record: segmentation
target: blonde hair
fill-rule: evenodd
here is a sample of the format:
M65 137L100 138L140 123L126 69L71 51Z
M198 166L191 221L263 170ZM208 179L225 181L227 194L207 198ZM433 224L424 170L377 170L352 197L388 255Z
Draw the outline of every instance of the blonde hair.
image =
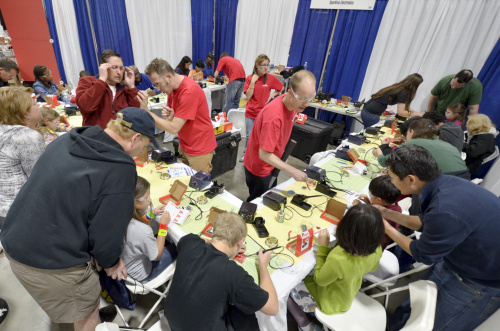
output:
M0 124L13 125L26 125L25 114L31 109L33 100L32 101L31 94L34 89L23 87L2 87L0 90Z
M253 70L253 74L257 74L258 73L257 66L259 65L266 60L269 61L271 61L270 60L266 54L261 54L256 57L255 62ZM266 84L267 80L267 71L264 75L264 84Z
M490 119L487 115L481 114L470 115L467 124L468 131L472 134L476 134L485 132L489 132L492 126L492 123Z
M46 107L40 107L40 110L42 114L42 120L36 125L35 130L41 133L42 134L45 132L49 131L50 128L46 125L45 120L54 121L52 120L60 119L60 115L54 109Z
M302 83L304 79L308 79L313 83L314 87L316 83L316 79L313 73L307 70L301 70L292 75L290 79L290 86L293 91L296 92Z
M235 244L247 235L247 227L245 222L241 216L233 212L227 212L220 215L215 221L213 225L213 241L221 241L231 246L237 245Z
M151 74L155 73L159 76L163 76L167 74L168 73L173 75L175 72L174 70L169 63L165 60L158 58L154 58L148 65L145 70L146 75L151 76Z
M138 133L136 131L132 130L121 124L123 120L123 114L119 112L118 111L116 118L109 121L107 125L107 128L111 130L124 139L131 138L134 134Z

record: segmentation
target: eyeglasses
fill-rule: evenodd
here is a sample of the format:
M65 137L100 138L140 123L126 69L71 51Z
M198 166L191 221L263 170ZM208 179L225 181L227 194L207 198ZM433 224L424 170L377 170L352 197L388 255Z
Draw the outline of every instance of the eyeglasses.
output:
M414 171L410 168L410 166L405 162L393 151L390 155L390 157L393 161L394 160L401 162L405 165L412 175L415 175Z
M137 198L136 200L140 202L148 201L152 198L149 197L151 196L149 195L146 197Z
M258 66L263 67L268 67L271 65L267 64L261 64Z
M294 92L291 86L290 87L290 91L291 89L292 93L296 99L302 103L311 102L314 98L315 97L309 98L303 98L299 97L299 95Z
M50 69L48 74L45 74L40 77L47 77L51 76L51 72Z

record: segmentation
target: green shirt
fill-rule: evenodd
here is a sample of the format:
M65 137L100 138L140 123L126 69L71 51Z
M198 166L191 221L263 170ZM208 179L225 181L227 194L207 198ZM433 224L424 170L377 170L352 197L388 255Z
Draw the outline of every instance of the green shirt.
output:
M432 154L435 159L440 170L444 173L458 172L468 170L465 162L461 157L460 152L452 145L447 142L444 142L437 137L433 139L426 139L420 138L412 139L400 145L402 146L409 145L415 145L423 147ZM391 155L379 155L377 159L380 165L384 167L386 166L385 162Z
M343 313L348 311L356 294L361 287L363 274L375 271L378 267L379 261L382 255L382 249L380 245L375 252L367 256L355 256L346 252L339 245L332 249L326 246L318 245L317 260L314 272L314 276L307 276L304 280L305 285L317 303L320 310L327 315Z
M431 91L431 94L438 97L433 109L438 111L443 114L450 105L460 103L467 107L470 105L476 105L481 102L483 86L481 82L476 78L472 78L464 87L457 89L452 89L450 84L455 75L450 75L441 79Z

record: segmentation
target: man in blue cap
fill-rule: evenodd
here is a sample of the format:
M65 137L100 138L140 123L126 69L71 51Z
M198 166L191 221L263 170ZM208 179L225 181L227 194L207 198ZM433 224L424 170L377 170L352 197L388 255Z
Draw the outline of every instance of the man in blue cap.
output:
M96 264L103 268L110 277L120 280L127 277L127 271L121 259L123 240L133 212L135 187L137 178L136 167L133 157L143 150L150 140L158 147L154 138L155 120L143 109L130 107L119 112L116 119L109 122L104 130L98 126L76 128L56 140L38 160L30 177L19 193L6 217L0 238L13 272L24 287L55 323L74 323L75 330L93 330L100 321L98 312L100 287Z

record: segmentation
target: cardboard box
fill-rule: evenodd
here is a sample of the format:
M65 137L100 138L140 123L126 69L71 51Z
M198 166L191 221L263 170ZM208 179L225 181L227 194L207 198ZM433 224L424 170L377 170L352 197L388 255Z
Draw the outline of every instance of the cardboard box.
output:
M321 218L332 223L337 225L339 223L343 216L347 207L348 206L344 203L338 200L334 199L329 199L325 211L321 214Z
M213 223L214 225L216 219L222 214L226 212L227 211L214 207L212 207L209 214L208 219L208 223L202 231L202 234L210 238L212 238L213 230Z
M147 148L144 148L143 151L138 154L134 159L136 166L141 167L143 167L149 163L149 159L148 158L149 152Z
M351 159L353 163L353 164L357 162L359 158L360 157L358 152L353 148L350 148L347 153Z
M187 185L178 180L176 180L172 185L168 195L159 198L159 202L166 205L170 201L174 203L175 205L179 205L182 198L188 187Z
M217 135L223 133L224 133L224 129L225 125L223 124L217 127L214 127L214 131L215 135Z
M312 228L311 228L298 235L288 243L287 242L286 248L291 252L297 257L299 257L304 254L308 252L312 247L314 243L315 239L313 233L314 233Z

